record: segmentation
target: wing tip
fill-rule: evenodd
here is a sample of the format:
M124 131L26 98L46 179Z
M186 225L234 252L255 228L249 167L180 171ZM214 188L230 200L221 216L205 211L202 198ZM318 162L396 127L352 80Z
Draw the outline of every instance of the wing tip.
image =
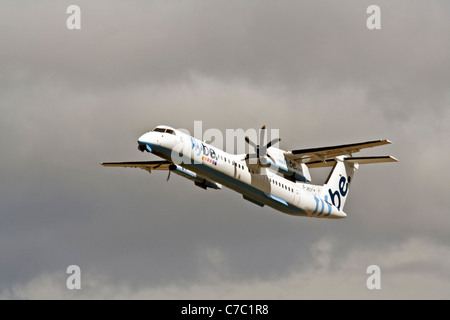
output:
M394 162L399 162L399 161L396 157L390 156L389 156L393 163Z

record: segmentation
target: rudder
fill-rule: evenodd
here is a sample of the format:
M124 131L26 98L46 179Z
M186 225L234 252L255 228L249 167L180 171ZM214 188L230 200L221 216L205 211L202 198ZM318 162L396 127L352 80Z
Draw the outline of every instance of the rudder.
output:
M334 205L338 210L343 211L344 205L348 196L349 192L350 185L352 181L354 173L358 166L358 164L350 162L344 161L345 157L336 157L336 163L333 168L327 180L323 186L322 193L322 198L326 201Z

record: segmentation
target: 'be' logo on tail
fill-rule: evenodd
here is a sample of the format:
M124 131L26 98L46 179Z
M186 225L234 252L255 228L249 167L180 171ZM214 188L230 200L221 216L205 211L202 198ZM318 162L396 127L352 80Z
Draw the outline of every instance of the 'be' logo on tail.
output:
M334 191L333 193L331 189L328 190L328 191L333 205L339 210L340 210L341 204L341 196L345 197L348 191L348 185L350 181L350 177L348 177L348 183L346 178L345 177L341 177L339 181L339 191Z

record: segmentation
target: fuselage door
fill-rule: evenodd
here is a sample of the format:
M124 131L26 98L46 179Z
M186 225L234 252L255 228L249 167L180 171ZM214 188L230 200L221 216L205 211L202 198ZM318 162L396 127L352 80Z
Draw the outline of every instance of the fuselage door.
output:
M294 195L294 205L298 207L300 202L300 196L298 188L295 188Z

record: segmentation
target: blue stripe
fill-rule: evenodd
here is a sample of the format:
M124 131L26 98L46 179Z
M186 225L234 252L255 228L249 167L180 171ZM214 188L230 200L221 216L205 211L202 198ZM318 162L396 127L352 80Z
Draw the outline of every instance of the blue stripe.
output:
M271 198L287 206L289 206L287 202L284 200L273 195L268 193L263 193L270 198Z
M320 213L317 215L319 216L323 213L325 205L323 199L320 199L322 206Z
M314 194L314 199L316 202L315 210L313 211L312 215L313 215L317 212L319 203L319 198L315 195Z
M183 169L182 167L178 166L177 166L176 170L181 172L192 177L193 178L198 178L195 174L189 171Z

